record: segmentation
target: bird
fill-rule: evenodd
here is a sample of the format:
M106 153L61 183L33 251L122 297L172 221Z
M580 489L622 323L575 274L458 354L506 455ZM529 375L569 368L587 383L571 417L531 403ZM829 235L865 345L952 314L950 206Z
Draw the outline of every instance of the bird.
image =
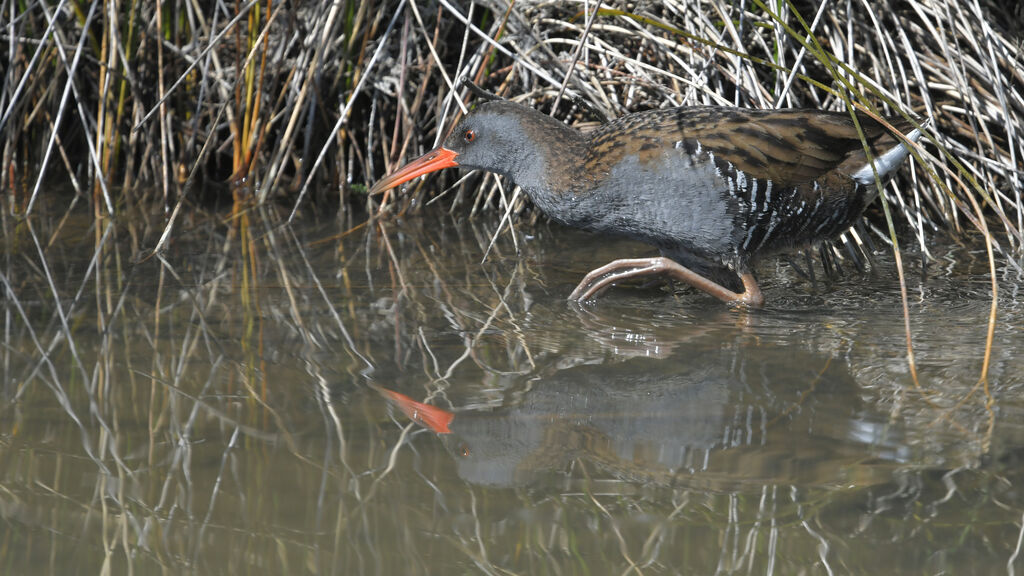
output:
M370 190L371 195L389 190L421 175L451 167L483 170L508 177L553 221L599 234L627 237L658 248L661 256L618 259L588 273L568 298L581 304L592 300L610 286L631 278L660 275L688 284L727 303L760 307L765 299L751 268L760 258L836 238L854 224L878 193L876 177L883 183L893 175L910 153L909 143L919 141L925 124L917 126L902 117L886 119L890 127L857 110L855 124L849 112L808 109L754 109L720 106L684 106L628 113L585 133L533 108L500 98L477 88L474 93L489 95L459 122L441 145L378 181Z

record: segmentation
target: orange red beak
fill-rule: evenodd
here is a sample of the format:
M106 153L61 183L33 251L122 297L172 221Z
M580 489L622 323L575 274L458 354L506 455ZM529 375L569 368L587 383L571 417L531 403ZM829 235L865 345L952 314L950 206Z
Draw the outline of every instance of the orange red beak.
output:
M388 190L419 176L449 167L455 167L459 165L455 160L459 153L442 147L438 147L430 152L410 162L399 170L377 182L370 190L371 196Z

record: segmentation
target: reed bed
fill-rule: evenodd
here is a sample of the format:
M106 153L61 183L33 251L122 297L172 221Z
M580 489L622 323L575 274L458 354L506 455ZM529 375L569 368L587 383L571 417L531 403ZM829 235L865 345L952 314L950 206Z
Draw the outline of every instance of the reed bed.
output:
M1020 65L1021 7L993 0L766 2L759 0L646 3L606 2L382 2L280 3L254 2L35 2L2 4L3 85L0 89L0 145L5 171L0 183L16 213L30 213L40 194L59 182L93 204L97 215L112 214L127 203L161 206L173 215L206 199L231 198L240 203L279 201L295 208L379 203L365 197L366 185L397 164L432 147L473 100L453 85L460 76L574 123L606 119L637 110L687 104L725 104L752 107L863 107L883 113L933 119L914 167L887 194L901 225L910 228L924 251L930 233L981 230L1003 251L1020 248L1024 226L1021 173L1024 84ZM528 201L487 176L448 195L451 206L522 213ZM404 197L404 207L437 197L437 179Z

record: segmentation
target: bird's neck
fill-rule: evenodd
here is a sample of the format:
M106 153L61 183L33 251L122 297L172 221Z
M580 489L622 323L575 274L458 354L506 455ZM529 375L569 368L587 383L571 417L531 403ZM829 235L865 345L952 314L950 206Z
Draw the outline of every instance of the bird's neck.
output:
M518 157L513 175L515 181L538 207L551 218L565 222L565 218L573 200L574 193L582 177L583 159L587 157L588 141L578 130L557 122L545 123L534 128L545 131L542 137L530 138L534 144L530 149L524 149Z

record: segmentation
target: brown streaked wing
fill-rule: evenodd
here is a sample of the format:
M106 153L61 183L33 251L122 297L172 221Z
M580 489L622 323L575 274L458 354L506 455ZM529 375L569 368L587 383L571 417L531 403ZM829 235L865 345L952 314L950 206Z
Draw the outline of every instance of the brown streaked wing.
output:
M821 178L833 170L863 165L865 161L862 143L848 113L801 109L759 110L724 107L683 107L627 115L602 126L589 133L591 147L585 172L593 180L625 156L636 155L643 159L647 150L669 146L678 141L700 144L701 150L709 150L749 176L761 180L771 180L775 186L795 186ZM875 151L883 151L898 142L881 124L858 112L858 118L867 139ZM891 121L898 130L910 129L904 120ZM653 162L658 155L649 155Z
M685 133L721 158L731 162L736 168L757 179L770 179L775 185L794 186L821 178L844 163L848 166L862 164L866 161L861 140L848 113L807 110L787 110L765 111L705 108L696 114L691 114L681 125ZM868 142L876 154L896 144L897 140L878 122L862 114L857 116ZM894 124L899 128L904 124L902 120Z

